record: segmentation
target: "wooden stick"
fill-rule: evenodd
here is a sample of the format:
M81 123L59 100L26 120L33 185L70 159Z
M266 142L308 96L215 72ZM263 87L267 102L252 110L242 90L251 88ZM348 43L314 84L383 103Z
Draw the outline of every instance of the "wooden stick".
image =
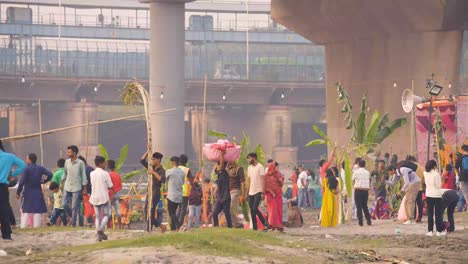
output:
M41 99L38 99L38 106L39 124L39 129L40 151L41 161L41 165L44 165L44 161L43 142L42 125L42 110Z
M410 136L411 152L410 150L411 155L413 155L417 157L417 155L414 155L414 151L413 147L414 143L414 133L415 135L414 126L414 118L415 112L414 110L416 106L413 106L411 113L411 125L410 123L411 129ZM412 80L412 92L414 95L414 80Z
M202 131L201 150L203 147L206 139L205 136L206 138L205 132L206 134L206 105L207 81L207 76L205 73L204 80L204 89L203 108L203 118ZM204 172L204 166L202 166L200 169L203 178ZM203 164L203 155L201 152L201 154L202 164Z
M40 139L39 137L40 145L40 153L41 165L44 165L44 156L43 145L42 126L42 109L41 100L39 97L38 102L38 113L39 123ZM43 197L47 197L46 194L46 184L42 184L42 189ZM43 223L46 223L47 221L46 214L42 214L42 219ZM49 207L50 203L49 199L46 198L47 204Z
M1 138L2 141L11 141L36 137L42 135L50 134L67 130L78 128L89 125L87 124L79 124L81 125L77 125L60 128L44 131L38 133L34 133L9 137ZM100 124L107 123L124 120L141 117L145 117L145 114L141 114L139 115L134 115L130 116L111 119L100 121L92 122L88 124L90 125L96 125ZM169 112L177 110L175 109L177 108L172 108L170 109L164 110L151 113L152 114L156 114Z
M90 122L89 124L90 117L90 113L88 109L87 114L87 118L86 135L86 149L85 156L88 161L89 140L89 128Z

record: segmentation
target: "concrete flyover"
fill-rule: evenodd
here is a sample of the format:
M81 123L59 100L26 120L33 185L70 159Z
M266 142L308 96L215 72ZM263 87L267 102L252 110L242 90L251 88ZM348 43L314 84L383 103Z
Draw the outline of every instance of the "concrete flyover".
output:
M0 103L21 103L25 104L37 102L38 97L44 102L57 103L68 103L79 102L83 98L90 102L95 102L99 104L121 104L120 93L128 79L104 79L37 77L29 78L23 83L16 77L0 76L0 82L1 92ZM269 105L273 97L278 97L283 91L287 96L276 104L292 106L307 106L322 107L326 104L323 100L325 91L323 82L286 82L252 81L235 80L231 81L221 80L207 80L207 105ZM203 105L204 80L184 80L184 95L185 106ZM149 87L148 79L140 81L145 87ZM227 96L227 101L222 100L223 93ZM98 93L93 92L97 86Z
M445 87L443 94L457 94L456 89L448 89L448 82L457 85L459 78L463 30L468 28L468 1L458 0L414 0L410 1L404 0L385 1L363 0L342 1L338 0L272 0L271 7L273 19L317 44L325 44L326 58L326 85L328 133L341 144L347 141L349 137L344 137L345 126L340 108L336 103L337 94L335 83L341 81L353 97L353 103L357 106L360 95L367 93L371 107L385 112L389 112L392 118L405 116L400 104L401 92L410 87L413 79L415 94L426 95L425 80L433 73L436 77L438 83ZM410 152L410 126L400 130L385 143L384 150L403 155Z
M118 28L87 26L78 26L66 25L60 27L60 34L62 38L97 39L128 40L149 40L150 30L145 28ZM185 38L187 42L227 42L246 43L246 34L244 31L198 30L186 29L185 34ZM14 24L0 23L0 35L34 36L37 37L49 37L56 38L59 34L59 25L29 24ZM308 40L290 31L253 31L249 33L249 42L254 43L296 44L312 44Z

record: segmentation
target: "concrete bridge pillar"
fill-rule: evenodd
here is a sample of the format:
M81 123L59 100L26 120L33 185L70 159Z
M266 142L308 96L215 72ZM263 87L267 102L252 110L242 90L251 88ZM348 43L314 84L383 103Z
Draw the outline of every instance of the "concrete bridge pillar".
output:
M463 31L468 23L468 1L414 0L410 1L402 0L387 1L359 0L340 1L336 0L272 0L272 18L317 44L324 44L326 53L326 99L328 131L330 137L342 145L350 141L350 131L345 129L344 115L340 113L341 105L337 105L336 81L341 82L348 91L353 100L354 109L358 111L360 97L366 92L368 96L370 107L381 112L388 112L391 119L405 116L410 119L410 115L404 113L401 106L401 94L404 89L410 89L413 79L416 94L422 96L428 95L425 85L425 80L435 73L437 83L445 87L442 95L457 94L456 88L448 89L448 83L457 84L459 77ZM411 152L410 131L411 127L407 125L386 141L381 151L405 155Z
M56 160L61 157L66 159L66 148L70 145L77 145L80 149L79 154L86 158L91 166L94 166L93 161L98 152L97 148L98 142L98 130L97 126L81 127L49 134L43 136L44 154L44 165L49 168L54 168L56 165ZM97 121L97 105L93 103L80 102L78 103L70 103L60 104L42 103L42 127L43 131L88 123ZM9 135L22 135L39 132L39 114L37 105L31 106L14 106L9 108ZM33 152L38 155L38 160L40 160L40 142L39 137L16 140L11 142L13 152L23 158L29 153Z
M172 108L176 108L175 111L162 114L152 114L151 118L153 150L161 152L167 157L174 155L179 155L186 151L185 146L184 113L184 57L185 51L184 47L185 43L185 3L192 0L139 0L150 5L150 108L152 113L158 111Z
M271 158L283 165L287 164L292 166L296 164L297 160L297 154L298 148L292 146L292 122L290 109L286 106L269 106L266 111L265 116L266 123L265 121L264 135L267 143L271 149ZM281 170L285 170L284 166Z

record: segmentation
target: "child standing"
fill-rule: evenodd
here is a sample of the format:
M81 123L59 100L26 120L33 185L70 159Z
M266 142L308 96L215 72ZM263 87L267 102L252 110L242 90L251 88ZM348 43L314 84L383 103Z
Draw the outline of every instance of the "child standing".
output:
M113 186L109 173L104 170L106 166L106 162L105 158L100 156L96 156L95 161L96 169L91 173L90 177L92 189L92 193L89 202L94 206L96 218L95 223L96 227L97 235L96 241L100 242L103 240L107 240L107 235L105 235L104 230L106 226L109 219L110 213L110 208L109 191Z
M188 228L197 227L199 227L200 217L201 213L202 195L202 190L198 180L195 180L192 185L189 198L189 219Z
M49 189L53 192L54 200L54 205L53 212L52 216L50 220L47 224L47 226L55 225L57 221L58 217L60 217L62 224L62 225L66 226L67 222L66 215L62 202L63 196L62 192L59 187L59 186L56 182L52 182L49 187Z

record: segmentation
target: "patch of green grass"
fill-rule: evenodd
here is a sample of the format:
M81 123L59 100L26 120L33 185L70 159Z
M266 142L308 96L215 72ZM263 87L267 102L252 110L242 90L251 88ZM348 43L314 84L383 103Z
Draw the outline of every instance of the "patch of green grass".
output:
M276 234L256 232L248 230L219 228L211 228L209 229L200 229L188 232L180 233L179 232L162 235L147 234L135 239L131 239L113 240L104 242L61 248L34 256L32 260L37 261L44 260L51 256L82 255L95 251L117 248L159 247L168 246L173 246L180 250L189 251L195 251L199 254L206 255L233 257L237 258L246 256L276 259L280 259L287 262L293 258L275 253L264 248L263 245L276 246L284 246L284 241L279 238Z

